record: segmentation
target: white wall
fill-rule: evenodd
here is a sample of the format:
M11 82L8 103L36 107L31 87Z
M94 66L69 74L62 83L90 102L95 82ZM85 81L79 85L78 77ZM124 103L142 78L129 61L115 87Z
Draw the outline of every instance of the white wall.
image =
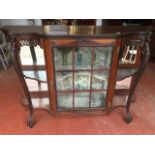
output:
M96 22L96 26L102 26L102 19L97 19Z
M33 25L33 22L31 21L26 20L28 19L0 19L0 26L4 26L15 25ZM42 23L40 19L35 19L34 21L34 25L41 25Z
M2 26L15 25L29 25L28 21L25 19L1 19L0 22Z
M34 19L34 25L42 25L42 20L40 19Z

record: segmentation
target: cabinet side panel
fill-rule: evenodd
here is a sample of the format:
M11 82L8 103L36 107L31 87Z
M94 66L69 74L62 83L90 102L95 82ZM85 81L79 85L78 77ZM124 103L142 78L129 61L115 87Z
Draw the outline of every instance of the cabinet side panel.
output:
M53 57L53 53L50 40L46 39L44 39L43 42L44 49L45 55L46 67L47 71L48 85L49 89L50 103L50 107L52 112L56 112L56 89L55 82L54 67Z
M111 65L110 75L109 82L108 93L107 100L106 109L108 113L110 110L110 108L112 104L112 100L114 93L116 81L117 70L118 66L118 53L121 42L121 41L119 38L116 42L116 44L114 48L112 60Z

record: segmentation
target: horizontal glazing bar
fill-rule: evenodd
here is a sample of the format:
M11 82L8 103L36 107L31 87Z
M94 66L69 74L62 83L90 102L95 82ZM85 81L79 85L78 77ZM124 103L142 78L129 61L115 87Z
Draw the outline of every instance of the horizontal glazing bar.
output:
M60 70L55 70L55 72L60 72L64 71L67 72L71 72L76 71L74 72L78 71L76 72L81 71L91 71L91 69L73 69L75 70L71 69L58 69ZM93 69L93 71L109 71L111 69L109 68L100 68L96 69Z
M90 107L91 108L85 107L81 108L74 108L76 109L70 108L58 108L58 111L85 111L85 112L89 111L90 112L92 110L105 110L105 107L94 108Z
M61 90L63 91L59 90L61 91L57 90L58 93L79 93L86 92L90 92L90 90ZM106 92L108 91L104 89L100 89L98 90L92 90L92 92L104 92L102 91Z

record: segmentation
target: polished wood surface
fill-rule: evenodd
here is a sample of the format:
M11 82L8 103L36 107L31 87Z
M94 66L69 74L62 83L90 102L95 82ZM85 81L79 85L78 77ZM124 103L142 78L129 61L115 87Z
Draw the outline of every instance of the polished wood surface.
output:
M121 35L134 34L138 34L136 33L143 34L144 34L152 31L151 27L147 26L52 26L46 25L48 26L7 26L0 28L3 30L8 31L9 34L12 35L30 34L43 36L46 37L109 37L116 37Z

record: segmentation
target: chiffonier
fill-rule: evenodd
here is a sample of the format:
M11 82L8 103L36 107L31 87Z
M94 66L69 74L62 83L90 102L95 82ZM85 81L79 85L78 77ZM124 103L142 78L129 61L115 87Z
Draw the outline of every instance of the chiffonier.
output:
M27 103L30 113L28 119L28 123L29 127L32 127L34 123L33 118L33 111L35 107L46 108L52 115L61 114L109 114L117 107L123 107L126 111L125 120L128 124L133 119L130 110L130 105L133 100L134 92L146 65L149 59L149 46L148 44L151 33L150 29L148 27L134 26L135 27L128 26L124 27L120 26L97 27L91 26L45 26L41 27L35 26L13 26L11 27L4 27L3 29L7 30L12 40L12 56L13 64L19 77L23 90L24 90ZM126 95L126 102L122 105L113 105L113 99L114 95ZM130 77L129 87L125 88L117 88L116 83Z

